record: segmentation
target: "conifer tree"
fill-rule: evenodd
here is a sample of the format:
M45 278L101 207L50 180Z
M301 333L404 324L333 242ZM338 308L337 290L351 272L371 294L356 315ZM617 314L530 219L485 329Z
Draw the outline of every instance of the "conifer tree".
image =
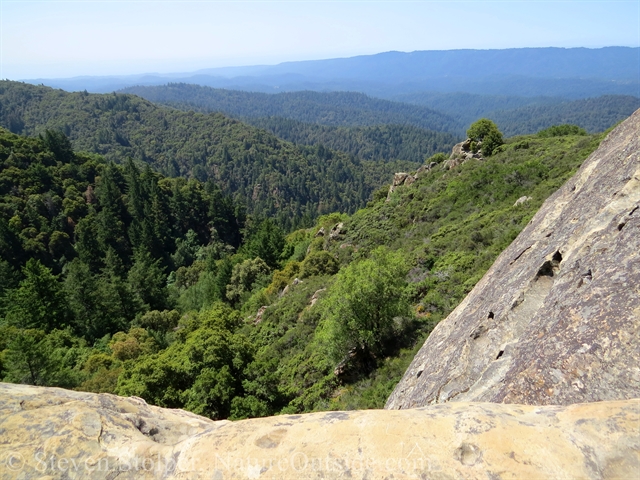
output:
M50 331L55 328L63 328L67 323L67 306L62 286L55 275L38 260L30 258L22 270L24 278L20 283L17 289L11 291L7 304L6 320L10 324L22 328L36 328Z

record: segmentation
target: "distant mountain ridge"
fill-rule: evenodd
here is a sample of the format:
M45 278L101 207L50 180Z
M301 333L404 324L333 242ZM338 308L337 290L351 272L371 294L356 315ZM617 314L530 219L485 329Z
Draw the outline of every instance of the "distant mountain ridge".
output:
M223 88L274 93L281 91L314 90L318 91L341 90L357 91L383 97L406 93L429 91L451 92L463 91L472 93L533 96L548 95L578 98L611 94L640 96L639 61L639 48L625 47L607 47L598 49L576 48L519 48L499 50L458 50L399 52L389 52L345 58L281 63L277 65L217 68L187 73L155 74L103 77L79 77L67 79L33 79L28 82L72 90L107 92L135 85L160 85L169 82L184 82Z

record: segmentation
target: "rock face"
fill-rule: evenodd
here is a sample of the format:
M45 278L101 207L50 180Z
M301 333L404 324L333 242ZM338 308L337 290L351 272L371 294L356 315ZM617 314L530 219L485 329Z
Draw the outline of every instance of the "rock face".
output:
M453 146L452 152L448 160L443 163L443 167L447 170L457 167L469 159L475 159L484 160L479 150L473 151L471 149L472 139L466 139L466 140ZM479 148L482 142L478 142L477 148Z
M546 407L491 404L455 403L408 411L383 411L326 412L303 415L288 415L235 422L223 421L215 422L181 411L147 406L141 399L67 391L60 389L0 384L0 479L66 478L119 479L327 479L342 478L365 479L552 478L636 478L640 464L638 457L640 409L638 400Z
M387 402L388 409L410 408L451 401L479 401L538 405L579 403L640 397L640 201L640 109L614 130L584 163L576 175L543 204L541 209L517 238L499 257L488 272L458 307L434 329Z
M394 178L392 184L391 184L388 192L386 201L389 201L391 199L391 195L398 187L406 185L410 185L415 182L416 176L404 172L394 173Z

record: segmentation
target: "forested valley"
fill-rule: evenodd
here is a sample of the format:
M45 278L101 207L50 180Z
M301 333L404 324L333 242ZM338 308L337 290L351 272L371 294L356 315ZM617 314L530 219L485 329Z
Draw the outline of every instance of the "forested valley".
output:
M482 148L484 159L451 162L442 152L410 165L411 179L389 193L390 174L380 168L377 178L387 178L370 196L364 189L353 198L369 200L359 211L347 203L327 205L327 214L317 207L304 223L285 225L255 206L260 200L235 195L217 176L167 176L161 171L174 160L175 151L163 149L161 163L125 155L130 147L82 150L81 126L104 118L99 109L82 110L80 102L122 102L122 110L113 109L113 118L135 116L180 122L190 114L160 109L128 95L96 97L35 89L51 103L51 109L2 110L3 120L20 112L21 131L36 135L26 136L0 129L0 378L5 381L138 396L155 405L185 409L213 418L240 418L331 409L380 408L430 330L453 309L527 223L545 199L569 178L603 138L570 125L505 140L489 120L469 130L475 142L495 140L491 149ZM201 116L201 121L221 122L232 140L242 131L272 142L274 161L293 158L325 164L333 157L350 158L331 151L304 150L219 115ZM55 97L68 111L68 118L81 117L67 134L54 128ZM318 171L316 178L321 192L345 188L329 175ZM134 130L141 136L149 122L126 131L130 145ZM51 114L50 124L33 121L31 116ZM231 142L229 167L238 163Z
M148 164L155 170L169 177L181 176L202 181L212 180L238 204L245 205L249 213L274 218L285 228L312 221L319 215L340 211L351 213L365 204L372 192L386 181L395 171L416 168L425 158L417 156L406 158L370 156L366 161L357 156L330 149L321 144L313 146L296 146L267 132L217 113L208 114L182 111L153 104L134 95L71 93L17 82L1 81L0 86L0 125L13 132L33 136L44 134L47 129L61 131L68 137L76 150L101 154L108 160L123 164L129 158ZM427 151L429 155L450 148L452 136L431 137L425 142L418 141L409 153L417 155Z

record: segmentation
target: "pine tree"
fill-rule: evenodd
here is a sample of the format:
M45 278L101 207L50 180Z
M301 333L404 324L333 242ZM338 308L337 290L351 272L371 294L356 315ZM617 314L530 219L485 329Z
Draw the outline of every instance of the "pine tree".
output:
M7 322L20 328L36 328L50 331L55 328L63 328L67 323L67 307L62 286L55 275L38 261L32 258L28 260L22 271L24 278L20 283L17 289L11 291L8 299L6 317Z

